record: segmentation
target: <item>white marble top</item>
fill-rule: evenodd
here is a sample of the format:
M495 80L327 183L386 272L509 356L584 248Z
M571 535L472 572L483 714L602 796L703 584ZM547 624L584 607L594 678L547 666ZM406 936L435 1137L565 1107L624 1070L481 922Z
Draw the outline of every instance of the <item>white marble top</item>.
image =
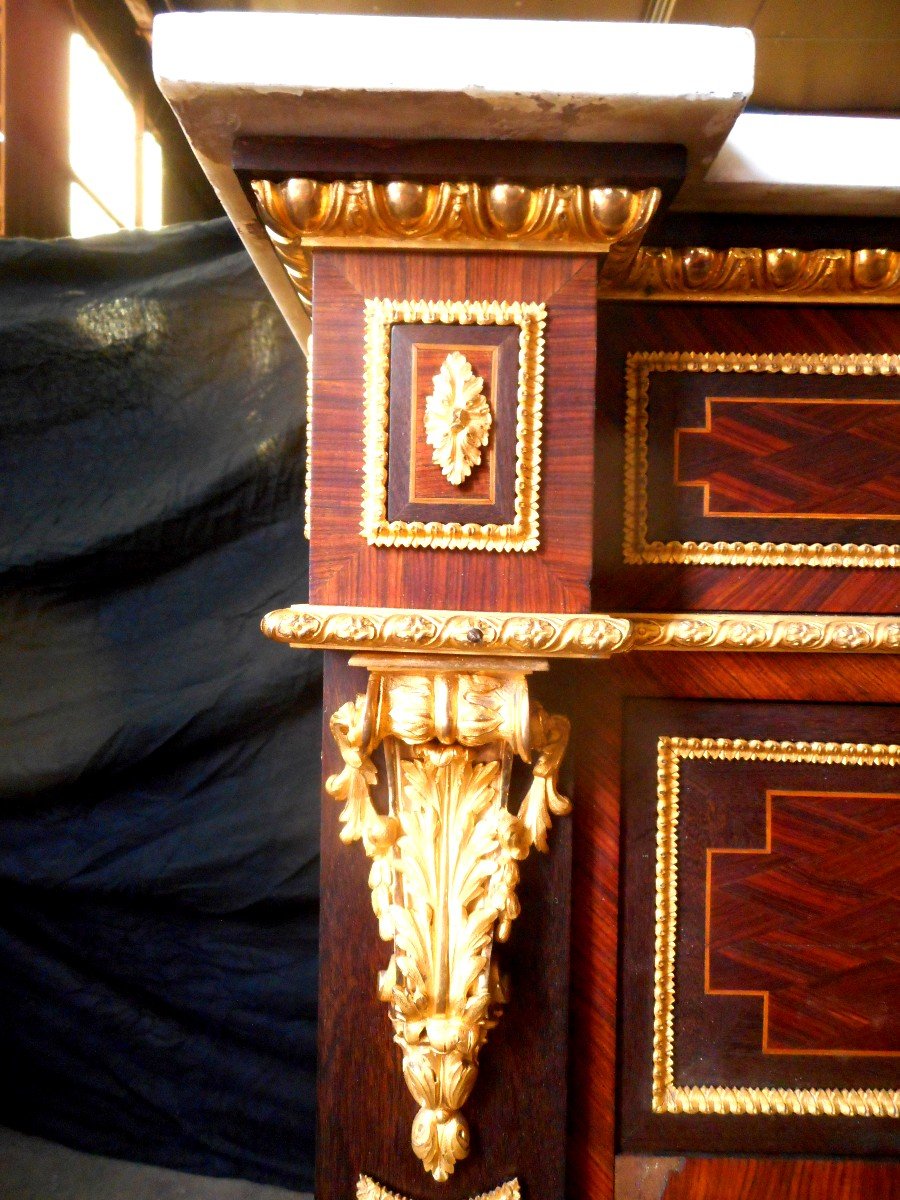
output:
M233 141L240 135L506 139L683 144L688 151L688 179L702 179L744 106L753 84L754 42L748 30L690 25L257 13L170 13L156 18L153 29L154 71L161 89L181 121L191 145L294 331L303 342L309 325L231 168Z
M312 14L206 12L161 15L154 24L154 53L159 77L208 84L234 84L295 91L328 90L391 92L483 92L493 96L580 97L704 97L724 99L748 95L753 83L754 45L749 30L699 25Z
M245 134L421 138L443 137L616 142L677 142L688 147L688 175L705 172L752 91L755 45L749 30L691 25L254 13L178 14L161 15L153 24L154 69L162 91L182 115L189 132L199 145L219 146L218 130L208 104L196 118L186 108L203 96L227 102L229 123Z

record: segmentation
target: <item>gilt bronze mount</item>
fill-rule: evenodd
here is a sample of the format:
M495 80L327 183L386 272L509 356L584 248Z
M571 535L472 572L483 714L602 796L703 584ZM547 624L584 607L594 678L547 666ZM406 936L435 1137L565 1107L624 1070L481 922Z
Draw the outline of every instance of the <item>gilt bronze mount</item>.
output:
M370 671L367 691L340 706L329 723L345 766L326 781L326 790L343 804L341 839L348 844L359 840L372 863L369 880L380 935L394 950L378 981L379 997L389 1005L395 1040L402 1050L404 1079L419 1108L412 1125L412 1149L435 1180L445 1182L469 1151L469 1124L461 1111L476 1082L480 1053L509 996L494 955L494 941L505 942L520 908L516 893L520 864L533 847L546 852L551 818L569 812L569 801L557 790L557 775L570 733L567 718L549 714L529 696L528 675L547 667L541 660L492 658L440 659L377 655L351 659ZM533 780L516 814L507 807L513 757L532 763ZM379 812L372 798L378 774L373 756L382 748L388 792L387 811Z

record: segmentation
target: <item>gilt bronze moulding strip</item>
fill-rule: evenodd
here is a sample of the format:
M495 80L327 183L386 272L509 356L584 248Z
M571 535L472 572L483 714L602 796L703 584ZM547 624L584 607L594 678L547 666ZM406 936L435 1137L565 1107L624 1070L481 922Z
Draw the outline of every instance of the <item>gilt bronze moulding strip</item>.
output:
M736 301L814 303L900 303L900 251L883 248L859 249L811 249L739 247L718 250L705 247L646 247L625 243L610 250L598 282L598 297L605 300Z
M303 649L398 652L428 654L527 656L537 654L546 658L603 658L630 650L890 654L900 653L900 621L897 617L792 613L579 614L460 612L441 610L409 610L299 604L269 613L261 623L267 637Z
M279 183L255 179L251 186L266 227L291 240L301 239L304 245L404 249L417 244L424 248L517 250L582 253L601 252L644 229L657 209L661 193L657 187L639 190L550 183L539 186L504 183L489 185L467 182L421 183L405 180L381 183L366 179L325 181L295 177Z
M441 610L407 610L335 606L297 605L269 613L262 621L262 630L268 637L301 648L407 652L423 654L486 655L525 657L536 654L546 658L603 658L629 648L632 638L630 621L601 615L569 615L554 613L525 613L457 612Z
M772 651L798 653L878 653L895 654L900 652L900 618L857 615L781 614L749 613L633 614L626 615L632 626L633 648L637 650L667 650Z

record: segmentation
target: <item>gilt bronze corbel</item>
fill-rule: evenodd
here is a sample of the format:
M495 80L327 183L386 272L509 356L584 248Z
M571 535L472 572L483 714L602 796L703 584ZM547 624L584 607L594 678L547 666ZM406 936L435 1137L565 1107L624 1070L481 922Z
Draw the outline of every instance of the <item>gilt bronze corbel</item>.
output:
M603 659L631 646L632 622L599 614L420 611L301 604L269 613L261 624L266 636L297 648L361 651L349 663L369 670L366 692L342 704L329 720L344 765L326 781L326 791L343 804L341 840L361 843L372 864L368 880L380 934L394 949L378 981L379 996L388 1004L395 1040L402 1050L404 1079L419 1108L412 1125L412 1149L437 1182L446 1181L469 1151L469 1127L462 1110L475 1084L481 1050L509 997L493 952L495 941L506 941L519 911L519 866L533 847L546 853L552 817L570 812L570 802L557 789L558 772L569 737L569 719L549 713L529 695L529 677L557 658ZM515 813L508 807L512 767L516 757L531 765L533 779ZM378 810L372 794L379 777L374 755L384 752L387 811ZM515 1179L498 1191L498 1200L518 1195Z
M529 695L529 677L557 658L603 659L631 646L632 622L599 614L465 612L296 605L267 614L261 626L268 637L295 647L365 651L349 661L369 671L367 690L334 711L329 724L344 765L326 781L326 791L343 804L341 840L361 843L372 864L368 880L380 934L394 949L378 981L379 996L387 1002L408 1088L418 1105L411 1136L413 1150L437 1182L446 1181L469 1151L469 1127L462 1110L475 1084L481 1050L509 998L493 952L495 941L506 941L519 911L519 866L533 847L546 853L552 817L570 812L570 802L557 789L558 772L569 737L569 719L549 713ZM515 812L508 807L512 766L517 757L532 766L532 782ZM384 752L387 811L378 810L372 794L379 777L374 754Z
M351 663L369 668L368 690L340 707L329 722L345 766L326 781L326 790L343 804L341 840L348 843L360 840L372 863L369 880L380 936L395 948L378 982L379 996L389 1005L395 1040L402 1050L404 1079L419 1108L412 1125L412 1149L437 1181L445 1181L469 1150L469 1128L462 1109L476 1081L480 1052L508 997L493 952L494 940L505 941L520 908L516 893L520 863L533 847L546 852L552 815L567 814L571 804L557 789L557 774L570 732L567 718L550 714L529 697L528 675L547 666L535 659L480 658L447 660L383 655L355 657ZM533 765L533 781L516 814L507 807L512 761L516 756ZM389 811L378 813L371 797L377 774L373 756L379 747L384 751Z

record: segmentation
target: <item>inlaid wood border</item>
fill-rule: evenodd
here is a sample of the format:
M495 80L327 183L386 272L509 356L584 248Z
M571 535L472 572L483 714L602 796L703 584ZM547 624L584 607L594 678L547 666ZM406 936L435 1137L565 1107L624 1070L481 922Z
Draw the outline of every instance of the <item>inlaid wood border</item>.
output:
M419 300L369 299L365 300L364 413L364 466L361 531L369 545L524 552L538 550L545 330L547 311L545 304L495 301L434 302ZM514 520L503 524L388 520L387 505L391 326L400 323L435 323L464 327L468 325L518 325L520 329L516 424L516 466Z
M303 531L305 539L309 541L311 537L312 475L312 445L314 408L313 401L313 340L311 335L307 347L306 378L306 410L305 453L304 508L304 527Z
M900 764L900 745L811 742L661 736L657 745L657 808L652 1086L651 1108L654 1113L726 1115L790 1115L900 1117L900 1090L876 1089L752 1087L737 1086L675 1085L674 1067L675 958L677 925L679 788L681 760L793 762L851 766L895 766Z
M676 563L686 565L855 567L884 568L900 566L900 544L808 544L804 543L676 541L648 541L649 393L651 376L656 372L767 373L837 375L900 375L900 354L773 354L666 352L641 351L627 355L626 384L624 525L623 558L628 565Z

